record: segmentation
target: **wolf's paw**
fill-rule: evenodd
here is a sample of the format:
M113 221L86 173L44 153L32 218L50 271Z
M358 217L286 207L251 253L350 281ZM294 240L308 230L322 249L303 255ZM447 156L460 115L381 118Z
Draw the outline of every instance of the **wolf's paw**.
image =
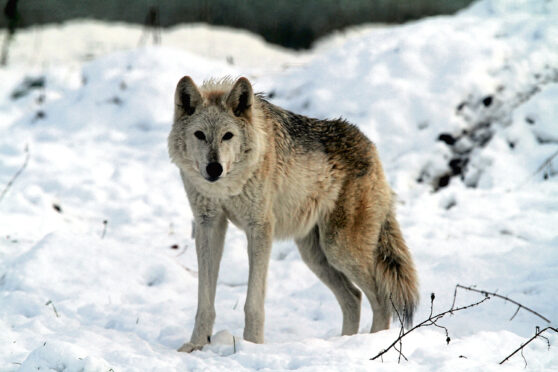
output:
M179 352L183 352L190 353L196 350L200 350L202 349L204 345L200 345L191 343L192 342L187 342L178 349Z

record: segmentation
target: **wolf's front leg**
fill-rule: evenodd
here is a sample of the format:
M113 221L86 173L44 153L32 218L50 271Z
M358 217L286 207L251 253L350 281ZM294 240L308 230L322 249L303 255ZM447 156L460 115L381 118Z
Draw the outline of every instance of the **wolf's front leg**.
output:
M245 320L244 339L251 342L260 343L264 343L264 322L265 316L264 309L264 305L266 289L266 281L272 241L272 227L271 223L262 223L264 224L251 225L247 232L249 263L249 270L248 289L245 307Z
M227 221L223 214L216 217L206 218L196 222L195 233L195 237L198 265L198 304L194 327L190 341L182 346L178 351L188 352L201 349L204 345L208 343L211 335L215 319L215 309L214 305L217 281L220 262L222 255L227 225Z

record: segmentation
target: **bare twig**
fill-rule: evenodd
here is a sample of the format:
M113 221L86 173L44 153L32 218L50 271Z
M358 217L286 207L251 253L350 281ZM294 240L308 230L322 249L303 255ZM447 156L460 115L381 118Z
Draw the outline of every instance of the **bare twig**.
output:
M418 328L428 326L434 326L443 329L446 335L446 341L448 345L451 340L448 329L444 326L437 324L437 321L444 317L445 315L477 306L493 297L497 297L510 302L518 306L510 321L514 318L521 308L526 310L546 321L550 323L548 319L535 311L505 296L500 295L495 292L491 292L474 288L475 287L468 287L457 284L454 291L452 307L448 310L434 315L433 306L435 295L433 292L431 296L430 312L428 318L405 332L400 315L395 307L395 313L401 324L401 329L398 338L387 348L381 351L374 357L370 360L375 360L380 357L383 362L383 355L393 348L399 353L398 364L402 356L406 361L407 359L402 352L402 339L407 335ZM477 302L465 306L455 307L457 292L459 288L485 295L483 299ZM518 352L523 353L523 348L532 341L537 338L542 338L546 340L549 350L550 348L550 343L549 339L541 335L544 331L551 330L558 333L558 329L551 327L547 327L540 331L537 326L535 336L522 345L500 363L501 364Z
M518 313L521 308L519 305L516 310L510 319L510 321L513 320Z
M398 362L399 364L402 356L405 360L406 361L408 361L408 359L402 352L402 343L400 340L399 350L396 345L395 347L394 345L394 349L399 353Z
M187 250L188 249L188 245L186 244L185 244L183 249L174 257L177 257L183 255Z
M401 337L404 332L403 320L402 319L397 309L397 308L393 302L391 295L390 297L390 301L399 321L401 325L400 331L399 334L400 339L399 340L399 350L395 345L394 348L398 353L399 355L398 359L398 363L400 363L402 357L407 361L408 361L407 357L403 354L402 349L402 339Z
M28 145L26 145L24 151L26 155L25 158L24 162L22 165L7 184L4 189L0 195L0 202L1 202L5 195L7 193L9 189L27 166L30 156Z
M539 336L539 337L544 339L545 340L547 344L548 350L550 350L550 341L547 337L540 335ZM537 331L539 331L539 327L537 325L536 330Z
M515 316L520 308L525 310L539 317L548 323L552 322L547 318L535 311L505 296L500 295L496 293L483 290L476 289L472 287L463 286L457 283L455 291L456 294L458 288L461 288L470 291L476 292L482 294L486 296L491 296L500 298L512 303L518 306L518 311L517 309L515 313L510 320L512 320ZM455 303L455 294L454 295L454 305ZM453 309L453 304L452 307Z
M53 310L57 318L60 317L58 312L57 312L56 308L54 304L51 300L48 300L45 304L46 306L51 305L52 305Z
M103 221L103 228L101 236L101 240L102 239L105 237L107 228L108 220L106 219L104 220Z
M539 337L546 339L548 347L550 348L550 344L548 339L540 334L544 333L546 331L553 331L557 333L558 333L558 329L550 326L541 330L537 327L536 331L534 336L532 337L504 359L498 364L503 364L519 351L522 353L524 348L530 343L534 340Z
M523 359L525 366L524 364L524 368L527 368L528 364L526 359L523 353L524 349L522 347L521 352L522 353L520 353Z
M554 158L558 156L558 151L556 151L546 158L536 170L535 172L534 172L517 187L520 188L529 182L531 178L538 174L540 172L546 167L550 167L552 162Z
M428 318L405 332L401 332L398 338L387 348L381 351L375 356L370 360L375 360L383 356L387 352L391 349L395 347L398 343L401 345L401 340L407 335L417 329L421 327L429 326L434 325L439 327L445 329L446 333L446 342L449 343L450 339L446 328L435 323L446 315L480 305L482 303L490 299L488 296L479 301L462 307L454 308L454 306L450 309L446 311L433 315L432 316L433 308L433 304L435 296L432 293L431 298L431 312ZM401 353L399 359L400 361Z
M553 159L557 156L558 156L558 151L557 151L552 154L546 159L545 160L533 174L533 176L535 175L544 169L545 167L550 165Z

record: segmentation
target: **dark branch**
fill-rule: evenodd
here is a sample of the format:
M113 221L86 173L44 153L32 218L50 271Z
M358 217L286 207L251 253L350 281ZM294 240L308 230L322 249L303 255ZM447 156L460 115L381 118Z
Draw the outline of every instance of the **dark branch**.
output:
M20 175L26 167L28 163L30 156L29 150L27 145L26 144L24 151L26 155L24 162L22 165L5 187L1 194L0 195L0 203L8 191L15 181Z
M402 339L413 331L421 327L434 326L443 329L446 335L446 341L449 345L450 340L448 328L436 323L446 315L476 306L488 300L493 296L506 300L518 306L510 321L514 318L521 308L530 312L544 320L550 323L548 319L535 311L507 297L495 293L464 286L457 284L454 291L453 300L452 305L450 309L434 315L433 305L435 297L434 293L431 294L431 298L430 313L428 318L405 332L403 327L403 323L400 315L393 303L390 296L391 302L401 326L398 338L387 348L381 351L370 360L375 360L379 358L383 361L383 355L393 348L399 353L398 364L401 360L401 357L408 360L402 352ZM458 288L482 294L485 297L480 301L456 308L455 306ZM544 338L550 350L550 342L548 338L542 335L543 332L550 330L558 333L558 329L551 327L547 327L541 330L537 326L535 335L503 360L499 363L502 364L514 355L519 352L523 355L523 348L537 338ZM523 358L527 366L527 363L524 357Z
M524 364L524 368L527 368L528 364L526 359L523 353L524 349L521 349L521 353L520 353L523 359L525 366Z
M513 320L521 308L519 305L516 310L510 319L510 321Z
M521 308L528 311L544 320L548 323L551 323L551 321L537 312L511 299L505 296L500 295L496 293L490 292L483 290L476 289L472 287L463 286L459 284L456 285L455 293L457 292L457 288L460 288L482 294L486 296L491 296L500 298L510 302L518 306L518 311L520 307ZM516 314L514 314L510 320L514 318ZM454 296L454 303L455 305L455 294ZM452 309L453 307L454 305L452 305Z
M558 151L556 151L547 158L545 160L533 174L533 176L535 175L544 169L545 167L550 165L553 159L557 156L558 156Z
M399 336L401 337L404 332L403 320L402 319L397 309L397 308L393 302L391 295L390 297L390 301L399 321L401 325ZM402 356L407 362L408 360L402 351L402 342L400 337L399 344L399 350L398 348L394 346L394 349L399 353L398 362L399 364Z
M488 296L477 302L464 306L456 308L452 305L452 308L448 310L438 314L432 315L433 309L433 303L435 296L431 295L431 313L429 317L425 320L405 332L403 328L398 338L387 348L381 351L375 356L370 360L375 360L383 355L391 349L395 347L398 343L401 344L402 339L407 335L417 329L421 327L435 325L446 330L446 341L449 342L449 337L447 334L447 330L444 326L439 326L436 322L448 314L452 314L455 312L464 310L472 307L477 306L486 301L490 299ZM400 353L399 361L401 356L401 351Z
M101 236L101 240L102 239L105 237L107 228L108 220L106 219L104 220L103 221L103 228Z
M545 337L540 335L546 331L553 331L557 333L558 333L558 329L556 328L551 327L547 327L541 330L537 327L535 335L532 337L504 359L498 364L503 364L519 351L523 352L523 349L530 343L534 340L539 337L545 338L550 348L549 340Z
M558 156L558 151L556 151L544 160L541 164L536 170L535 172L534 172L518 186L518 188L522 187L529 182L529 180L540 172L546 167L550 167L553 159Z

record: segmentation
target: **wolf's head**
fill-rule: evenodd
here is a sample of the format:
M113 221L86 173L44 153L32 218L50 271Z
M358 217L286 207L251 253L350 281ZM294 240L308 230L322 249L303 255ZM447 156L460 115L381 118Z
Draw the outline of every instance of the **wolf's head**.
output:
M215 196L236 194L240 192L248 174L264 146L263 133L257 120L254 106L255 100L251 84L246 78L242 77L234 82L229 79L207 81L199 89L189 76L185 76L178 82L175 93L174 123L168 139L169 154L172 160L181 170L183 174L200 192Z

